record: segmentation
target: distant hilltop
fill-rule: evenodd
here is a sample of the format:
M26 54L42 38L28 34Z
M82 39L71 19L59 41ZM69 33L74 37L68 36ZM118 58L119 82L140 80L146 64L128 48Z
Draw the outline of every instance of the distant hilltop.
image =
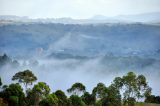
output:
M16 22L23 23L38 23L36 22L45 23L55 23L72 24L89 24L106 23L160 23L160 12L154 12L152 13L148 13L133 15L120 15L112 17L108 17L101 15L97 15L87 19L73 19L68 17L56 18L41 18L33 19L26 16L20 17L21 16L7 15L1 15L0 18L0 23L6 24L13 23L18 23Z

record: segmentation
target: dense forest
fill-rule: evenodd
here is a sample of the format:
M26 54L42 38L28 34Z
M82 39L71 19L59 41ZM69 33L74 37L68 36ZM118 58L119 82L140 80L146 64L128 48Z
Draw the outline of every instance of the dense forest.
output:
M144 98L144 102L151 103L155 103L160 104L160 96L158 96L152 95L151 91L152 89L150 88L144 75L137 75L137 74L133 72L129 72L125 75L121 77L116 77L112 82L110 86L107 86L103 83L99 83L93 88L92 92L87 92L84 84L79 82L74 83L71 87L67 89L67 93L66 95L64 91L58 90L54 92L51 92L50 88L47 84L46 82L36 82L38 78L36 77L32 71L27 69L27 70L22 71L15 73L15 75L11 78L12 80L18 82L16 83L12 83L9 85L3 85L3 79L1 80L0 78L0 106L135 106L136 103L141 101L141 103ZM33 87L30 86L33 85Z

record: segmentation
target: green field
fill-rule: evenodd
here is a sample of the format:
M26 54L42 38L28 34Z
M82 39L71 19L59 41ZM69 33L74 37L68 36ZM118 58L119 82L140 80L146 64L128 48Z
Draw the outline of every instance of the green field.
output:
M136 103L136 106L160 106L160 104L147 103Z

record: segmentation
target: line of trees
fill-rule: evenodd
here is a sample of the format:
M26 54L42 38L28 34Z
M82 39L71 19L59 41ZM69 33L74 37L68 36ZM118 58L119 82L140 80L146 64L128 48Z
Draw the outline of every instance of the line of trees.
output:
M14 68L14 67L18 67L20 65L18 61L17 60L13 60L5 54L2 56L0 56L0 68L6 65L9 65Z
M20 62L14 59L13 59L6 54L2 54L4 55L0 56L0 68L7 66L10 66L12 68L17 68L23 66L23 67L27 66L31 66L34 67L39 65L39 62L37 60L33 59L25 61L23 61L23 64L20 64Z
M32 88L29 88L28 85L32 85L36 80L37 82L37 77L29 70L24 70L24 71L16 73L12 78L13 81L17 81L17 83L13 83L9 85L3 85L0 77L0 106L123 106L134 106L136 102L138 102L140 98L145 98L145 102L152 103L160 103L160 97L158 96L151 95L151 88L149 87L147 82L145 76L141 75L136 75L135 73L131 72L130 72L125 75L121 77L116 77L113 81L110 86L106 87L104 83L98 83L96 87L94 87L91 93L90 93L86 91L86 87L81 83L77 82L72 85L67 91L70 96L66 96L66 95L62 90L58 90L54 92L49 92L51 91L47 83L43 82L39 82L35 84ZM24 91L22 87L22 83L26 87Z

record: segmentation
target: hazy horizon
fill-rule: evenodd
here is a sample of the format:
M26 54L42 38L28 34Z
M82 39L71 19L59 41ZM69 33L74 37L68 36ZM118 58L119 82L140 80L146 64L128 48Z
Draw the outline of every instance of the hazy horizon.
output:
M68 16L60 17L35 17L37 18L28 16L23 15L25 16L21 15L23 16L17 15L7 14L3 14L1 15L0 13L0 16L4 17L2 16L7 17L13 17L11 16L16 17L22 18L33 19L58 19L65 18L77 20L79 20L83 19L81 20L85 19L83 20L88 19L93 19L98 17L101 18L102 17L103 18L107 18L105 19L110 18L120 17L125 16L123 17L128 16L132 16L130 17L134 16L132 17L140 15L153 14L160 14L160 11L156 11L154 12L149 12L134 14L121 14L112 16L108 16L100 14L96 14L90 17L83 18L79 18L69 17L70 16L66 17Z
M160 1L158 0L140 0L142 1L137 0L131 1L133 0L126 0L122 2L121 0L74 0L61 0L63 1L55 0L26 0L28 1L20 0L16 0L12 1L6 0L0 0L0 15L11 15L22 16L26 16L30 18L56 18L69 17L75 19L85 19L90 18L96 15L102 15L108 17L110 17L122 15L133 15L147 13L156 12L160 12Z

